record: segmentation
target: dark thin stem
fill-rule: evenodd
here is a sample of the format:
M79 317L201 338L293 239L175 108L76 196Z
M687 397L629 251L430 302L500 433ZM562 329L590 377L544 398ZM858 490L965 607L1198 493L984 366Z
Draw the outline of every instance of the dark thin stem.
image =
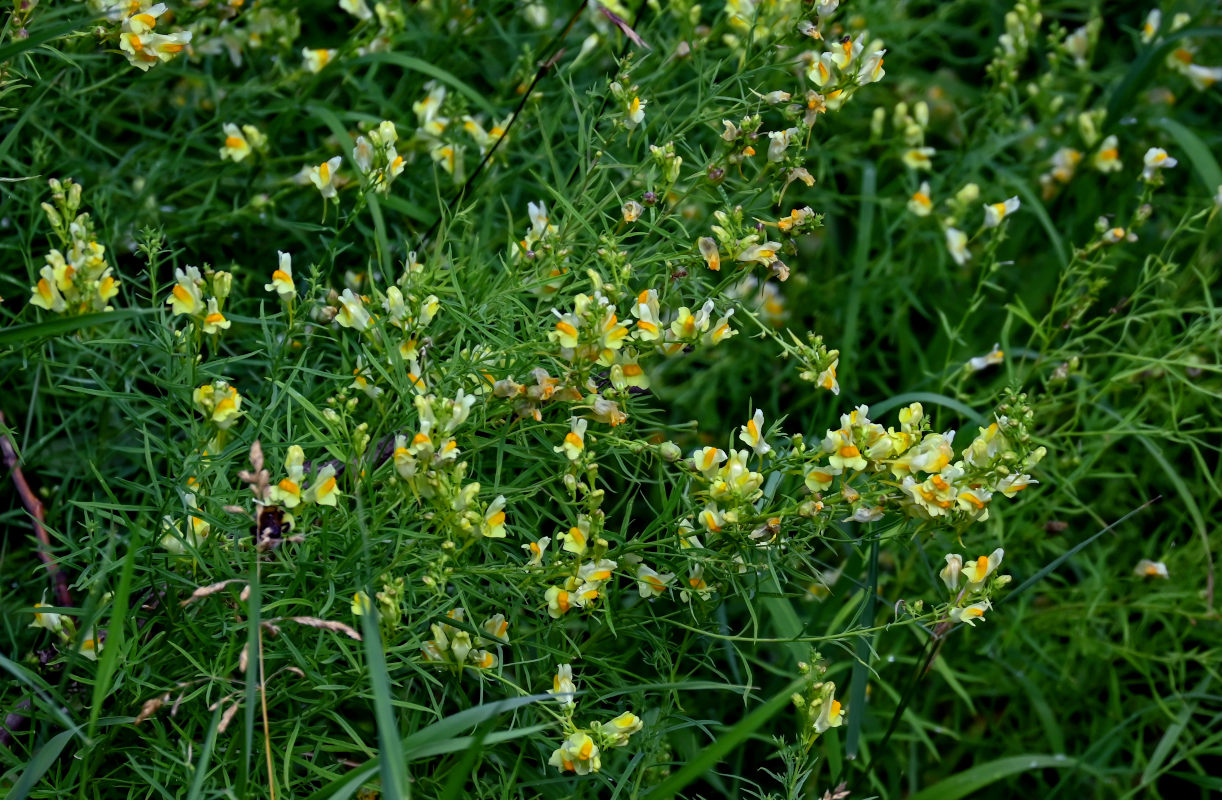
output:
M58 606L67 608L73 605L66 574L61 571L52 553L50 539L45 527L45 511L43 505L26 480L20 466L16 447L8 435L0 432L0 455L5 466L9 469L15 486L25 508L30 516L38 544L37 553L53 583ZM7 428L3 412L0 412L0 428Z
M492 144L475 169L455 195L446 203L446 207L456 208L488 165L502 143L507 140L522 111L539 83L550 71L565 51L561 47L540 63L532 82L522 96L503 132ZM588 0L583 0L571 16L563 30L555 36L544 51L552 50L555 45L566 37L588 4ZM445 217L444 213L438 215L426 232L417 239L417 251L423 247L424 242L434 235Z

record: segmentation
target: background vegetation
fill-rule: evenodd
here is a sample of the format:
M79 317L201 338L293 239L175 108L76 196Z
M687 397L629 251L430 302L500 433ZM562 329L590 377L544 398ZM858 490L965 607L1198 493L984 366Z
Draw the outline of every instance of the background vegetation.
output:
M0 747L0 786L20 797L682 796L822 797L843 781L851 797L1082 796L1208 797L1221 789L1214 523L1219 510L1219 102L1220 20L1212 3L1144 7L1068 2L626 3L255 3L16 5L0 42L0 295L3 434L34 493L4 483L0 706L11 732ZM987 520L921 515L886 470L855 485L887 512L864 523L841 483L816 495L803 475L840 416L861 404L886 428L913 402L962 449L999 414L1023 422L1015 459L1046 449L1022 495L992 501ZM614 352L639 354L649 389L625 389L600 349L587 359L557 335L557 319L598 289L628 324L646 290L656 290L664 324L712 300L711 332L726 313L737 335L719 342L697 332L664 355L637 339ZM751 460L764 482L720 534L701 520L708 488L686 457L699 448L742 449L739 428L760 409L774 453ZM99 242L120 286L105 313L42 310L29 302L52 247L70 254L74 238ZM256 548L247 458L258 440L274 486L295 444L316 494L326 464L338 473L336 506L303 502L289 528ZM549 691L559 664L573 664L578 728L631 710L644 724L587 776L547 765L574 725ZM581 560L558 539L581 519L603 536L614 573L588 607L548 614L549 569ZM422 429L418 396L454 397L477 396L435 483L409 477L394 449ZM972 559L1001 547L1012 582L975 627L946 622L945 554ZM457 605L468 612L449 637L503 613L508 643L483 635L493 667L438 665L425 651ZM224 328L166 302L188 265L200 268L204 299L231 273ZM50 179L77 181L93 235L53 224ZM401 166L374 142L390 185L356 169L353 146L394 122ZM834 682L844 720L825 732L790 699L831 703L811 681ZM807 53L837 52L844 37L867 47L823 86ZM39 557L29 498L38 497L67 599ZM241 417L230 421L196 395L219 380L241 392ZM673 580L656 600L638 594L634 556ZM306 170L342 155L335 200L311 184ZM281 251L292 254L293 302L267 289ZM228 124L255 126L240 162L225 152ZM750 234L780 244L777 254L738 261ZM572 417L589 423L579 459L563 452ZM1020 205L991 228L982 206L1014 197ZM547 536L546 568L530 569L522 547ZM392 285L407 299L398 328L382 302ZM713 235L723 263L713 272L697 242ZM815 385L837 354L838 395ZM1154 147L1179 163L1142 174ZM1167 578L1134 572L1142 558L1164 565ZM351 298L379 317L363 332ZM882 75L857 69L883 47ZM812 214L789 231L777 224L804 207ZM506 538L490 535L503 496ZM140 30L140 13L154 15L157 40Z

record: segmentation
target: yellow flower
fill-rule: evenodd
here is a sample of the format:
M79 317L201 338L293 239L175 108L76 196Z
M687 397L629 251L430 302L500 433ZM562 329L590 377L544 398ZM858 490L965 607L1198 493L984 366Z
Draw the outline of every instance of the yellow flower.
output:
M252 149L250 144L237 125L230 123L225 123L222 130L225 135L224 145L219 150L219 157L223 160L228 159L238 163L250 155Z
M318 73L336 56L336 50L332 49L315 49L303 48L302 52L303 58L303 66L311 73Z
M541 566L543 556L552 538L546 536L536 541L522 545L522 548L528 552L530 556L527 566Z
M573 604L572 599L569 592L557 586L553 586L548 589L545 594L549 615L554 619L558 619L570 610Z
M372 318L369 312L365 307L362 297L354 293L352 289L346 288L339 299L340 307L335 317L335 322L343 327L363 331L371 326Z
M804 478L804 482L807 488L812 492L817 492L826 491L831 485L836 475L841 474L843 470L838 467L820 465L812 467L807 471Z
M812 723L816 733L822 733L831 728L841 726L844 720L845 712L842 704L834 698L835 684L831 682L825 682L821 689L820 697L816 703L819 709L819 713L814 719Z
M557 767L562 772L574 772L580 776L599 771L601 767L600 751L588 734L584 732L577 732L570 735L553 753L549 761L549 765Z
M200 288L203 279L197 267L189 266L185 269L175 269L176 282L166 303L171 306L173 315L181 315L198 316L204 312L205 305Z
M1123 163L1119 157L1118 140L1115 135L1110 135L1102 141L1099 149L1092 158L1092 164L1098 170L1105 173L1121 170Z
M609 737L608 746L618 747L626 745L630 736L639 731L643 728L643 721L630 711L626 711L601 726L602 733Z
M265 285L265 291L275 291L283 302L288 302L296 297L296 288L292 276L291 257L289 253L278 251L278 267L272 274L271 282Z
M636 96L635 95L629 103L625 119L625 125L630 129L637 127L644 120L644 108L647 103Z
M953 260L960 266L964 265L971 259L971 253L967 246L967 237L965 233L953 227L948 227L945 232L946 242L948 250Z
M1000 349L999 345L995 343L991 351L984 356L974 357L969 360L968 365L969 369L973 372L982 370L990 366L1002 363L1004 359L1004 352Z
M729 309L724 316L723 316L714 323L710 331L704 336L704 342L709 345L716 345L729 338L734 336L739 332L730 326L729 322L734 313L735 309Z
M505 525L506 515L504 511L505 501L504 496L497 496L488 506L485 512L481 526L481 534L486 538L502 538L506 537Z
M509 644L509 639L507 634L509 623L503 614L499 613L484 621L481 626L482 630L491 637L504 644Z
M622 391L627 387L632 387L640 389L648 389L650 385L650 380L638 362L636 357L625 356L611 368L610 377L613 386L618 390Z
M727 453L715 447L705 447L692 453L692 465L703 474L706 479L712 480L717 474L720 464L727 460Z
M1020 202L1017 196L1015 196L998 203L988 204L984 206L985 216L984 227L990 228L999 226L1005 217L1017 210L1020 206Z
M637 567L636 577L638 584L638 592L642 598L655 597L659 596L668 588L668 584L676 577L674 573L659 573L646 565L642 564Z
M274 486L270 487L270 499L274 502L284 506L289 509L294 508L302 502L302 491L301 486L304 476L304 452L300 446L294 445L289 447L285 462L287 476Z
M214 297L208 299L207 312L203 321L203 329L206 334L213 335L218 333L231 327L231 322L220 312L217 299Z
M952 608L949 612L949 618L955 622L962 622L974 628L975 621L984 621L983 616L985 612L991 609L991 603L987 599L982 601L974 603L962 608Z
M584 555L587 550L590 532L590 523L588 519L580 517L577 525L572 527L565 533L561 533L558 537L562 543L563 549L580 557Z
M78 640L78 651L82 656L91 661L96 661L98 656L103 648L103 643L99 641L94 630L90 629L81 636Z
M368 595L364 591L359 591L354 594L351 609L352 613L357 616L362 616L371 612L373 607L372 602Z
M44 266L40 272L41 276L36 286L32 288L31 304L56 313L61 313L67 308L67 304L56 283L54 271L51 266Z
M719 271L721 264L720 254L716 243L712 237L701 237L697 243L699 249L705 261L708 268L713 271Z
M974 561L964 564L962 568L962 575L967 581L967 590L973 592L981 589L985 580L994 572L1001 563L1004 556L1003 548L997 548L988 556L981 556Z
M335 468L328 464L319 471L309 487L304 493L302 498L304 502L335 507L339 496Z
M641 291L632 310L633 315L637 318L634 338L640 341L655 341L661 337L661 323L659 317L660 309L656 290L648 289Z
M755 454L761 456L771 452L771 448L763 438L764 415L762 410L757 409L752 417L744 426L740 427L739 439L753 448Z
M588 426L587 420L573 416L570 421L570 431L565 435L562 445L553 448L555 452L563 452L570 461L577 461L580 457L585 448L584 436Z
M552 310L558 319L554 331L548 335L551 340L557 342L564 348L577 348L578 340L580 321L576 315L570 313L562 314L557 310Z
M937 151L931 147L919 147L910 149L903 154L902 160L905 165L911 169L916 170L925 170L927 171L932 169L932 162L931 158Z
M35 611L33 621L29 627L46 629L55 633L62 633L64 628L62 615L54 612L43 612ZM51 608L52 606L41 602L34 605L35 609L44 608Z
M335 181L337 172L342 162L342 156L335 156L322 164L309 168L306 175L312 183L318 188L324 199L335 197L338 193Z
M1153 181L1159 170L1174 167L1178 164L1177 160L1169 156L1164 149L1152 147L1146 153L1143 159L1144 166L1141 178L1147 182Z
M234 425L241 415L242 398L237 390L224 381L217 381L212 384L206 384L197 388L192 395L196 406L219 430L226 430Z
M1156 577L1165 579L1169 578L1169 573L1165 563L1153 561L1149 559L1141 559L1136 566L1133 573L1141 577Z

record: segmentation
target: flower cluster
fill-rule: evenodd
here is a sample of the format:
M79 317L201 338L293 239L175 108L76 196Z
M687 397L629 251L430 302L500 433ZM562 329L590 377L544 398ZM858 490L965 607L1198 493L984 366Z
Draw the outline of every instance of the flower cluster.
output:
M87 660L96 661L103 648L103 642L93 629L79 631L75 619L69 615L51 611L40 611L36 609L48 609L53 607L44 602L34 603L33 621L28 627L46 630L56 635L62 645L76 644L76 651Z
M175 269L175 284L165 302L171 307L174 316L182 315L191 318L203 334L214 335L230 328L231 322L223 315L223 307L232 289L233 275L225 271L212 271L202 274L196 266ZM210 296L205 297L205 290L210 291Z
M607 749L626 746L631 736L643 729L643 721L630 711L625 711L607 722L594 721L584 728L575 725L573 718L576 707L576 685L573 680L571 664L560 664L552 680L552 688L548 690L562 706L564 713L564 730L567 738L553 752L548 763L561 771L584 775L601 770L601 752Z
M119 46L132 65L143 71L147 71L153 66L170 61L183 51L191 41L193 34L189 31L178 31L168 34L155 33L154 29L160 17L168 12L165 3L150 5L147 0L135 0L118 4L125 8L127 15L122 19Z
M305 481L306 469L304 451L300 446L291 445L284 460L286 476L270 488L270 500L290 510L302 505L315 505L335 507L341 495L338 489L337 471L334 465L329 463L315 469L315 473L307 487Z
M363 134L356 138L353 154L353 160L363 177L364 185L380 195L388 193L393 182L404 170L404 158L395 150L399 135L393 122L384 120L375 128L370 130L367 137Z
M1004 549L998 548L987 556L982 556L965 564L961 555L956 553L946 554L946 565L939 575L950 594L946 615L947 619L956 623L961 622L974 627L975 621L983 621L983 616L991 607L991 595L1009 584L1012 577L1008 575L994 575L1004 556Z
M811 746L818 737L828 730L843 725L847 715L847 710L840 701L835 698L836 685L829 681L813 682L804 693L795 693L791 699L800 716L799 729L807 747ZM809 673L812 668L807 663L801 663L798 668L804 673Z
M240 127L232 123L224 123L223 128L225 139L218 153L221 160L231 160L236 163L240 162L255 153L266 153L268 146L267 136L253 125L245 124Z
M481 484L464 480L469 464L459 459L460 453L454 434L467 420L477 398L459 389L454 399L423 394L414 398L419 428L412 437L401 434L395 437L392 459L395 471L413 497L430 505L433 510L425 517L448 536L464 541L476 539L500 539L506 536L506 498L501 494L489 501L480 498Z
M106 259L104 246L97 242L89 213L78 213L81 205L81 186L70 179L63 182L52 178L49 182L54 205L43 202L42 206L62 249L52 249L45 258L46 264L40 269L40 278L31 290L30 304L58 314L80 314L113 310L108 302L117 295L120 283L112 276L113 269Z
M465 613L463 607L456 607L446 614L448 619L464 627L460 629L449 623L435 623L430 627L434 638L425 643L421 649L422 656L427 662L448 666L457 671L469 668L480 670L494 669L499 663L498 655L486 649L496 644L509 645L508 630L509 624L504 615L499 613L482 622L480 629L488 638L478 635L473 636L466 628Z

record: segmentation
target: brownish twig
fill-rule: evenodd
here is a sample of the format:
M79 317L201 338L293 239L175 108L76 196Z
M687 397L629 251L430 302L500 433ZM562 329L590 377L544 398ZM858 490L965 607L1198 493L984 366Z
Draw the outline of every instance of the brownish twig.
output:
M38 545L37 551L40 559L44 564L54 586L57 603L62 607L69 607L73 605L66 574L60 569L52 553L50 539L45 527L45 515L44 506L27 482L20 466L16 448L8 435L0 432L0 453L4 464L10 471L14 484L26 510L30 515ZM6 427L5 415L0 411L0 428Z

